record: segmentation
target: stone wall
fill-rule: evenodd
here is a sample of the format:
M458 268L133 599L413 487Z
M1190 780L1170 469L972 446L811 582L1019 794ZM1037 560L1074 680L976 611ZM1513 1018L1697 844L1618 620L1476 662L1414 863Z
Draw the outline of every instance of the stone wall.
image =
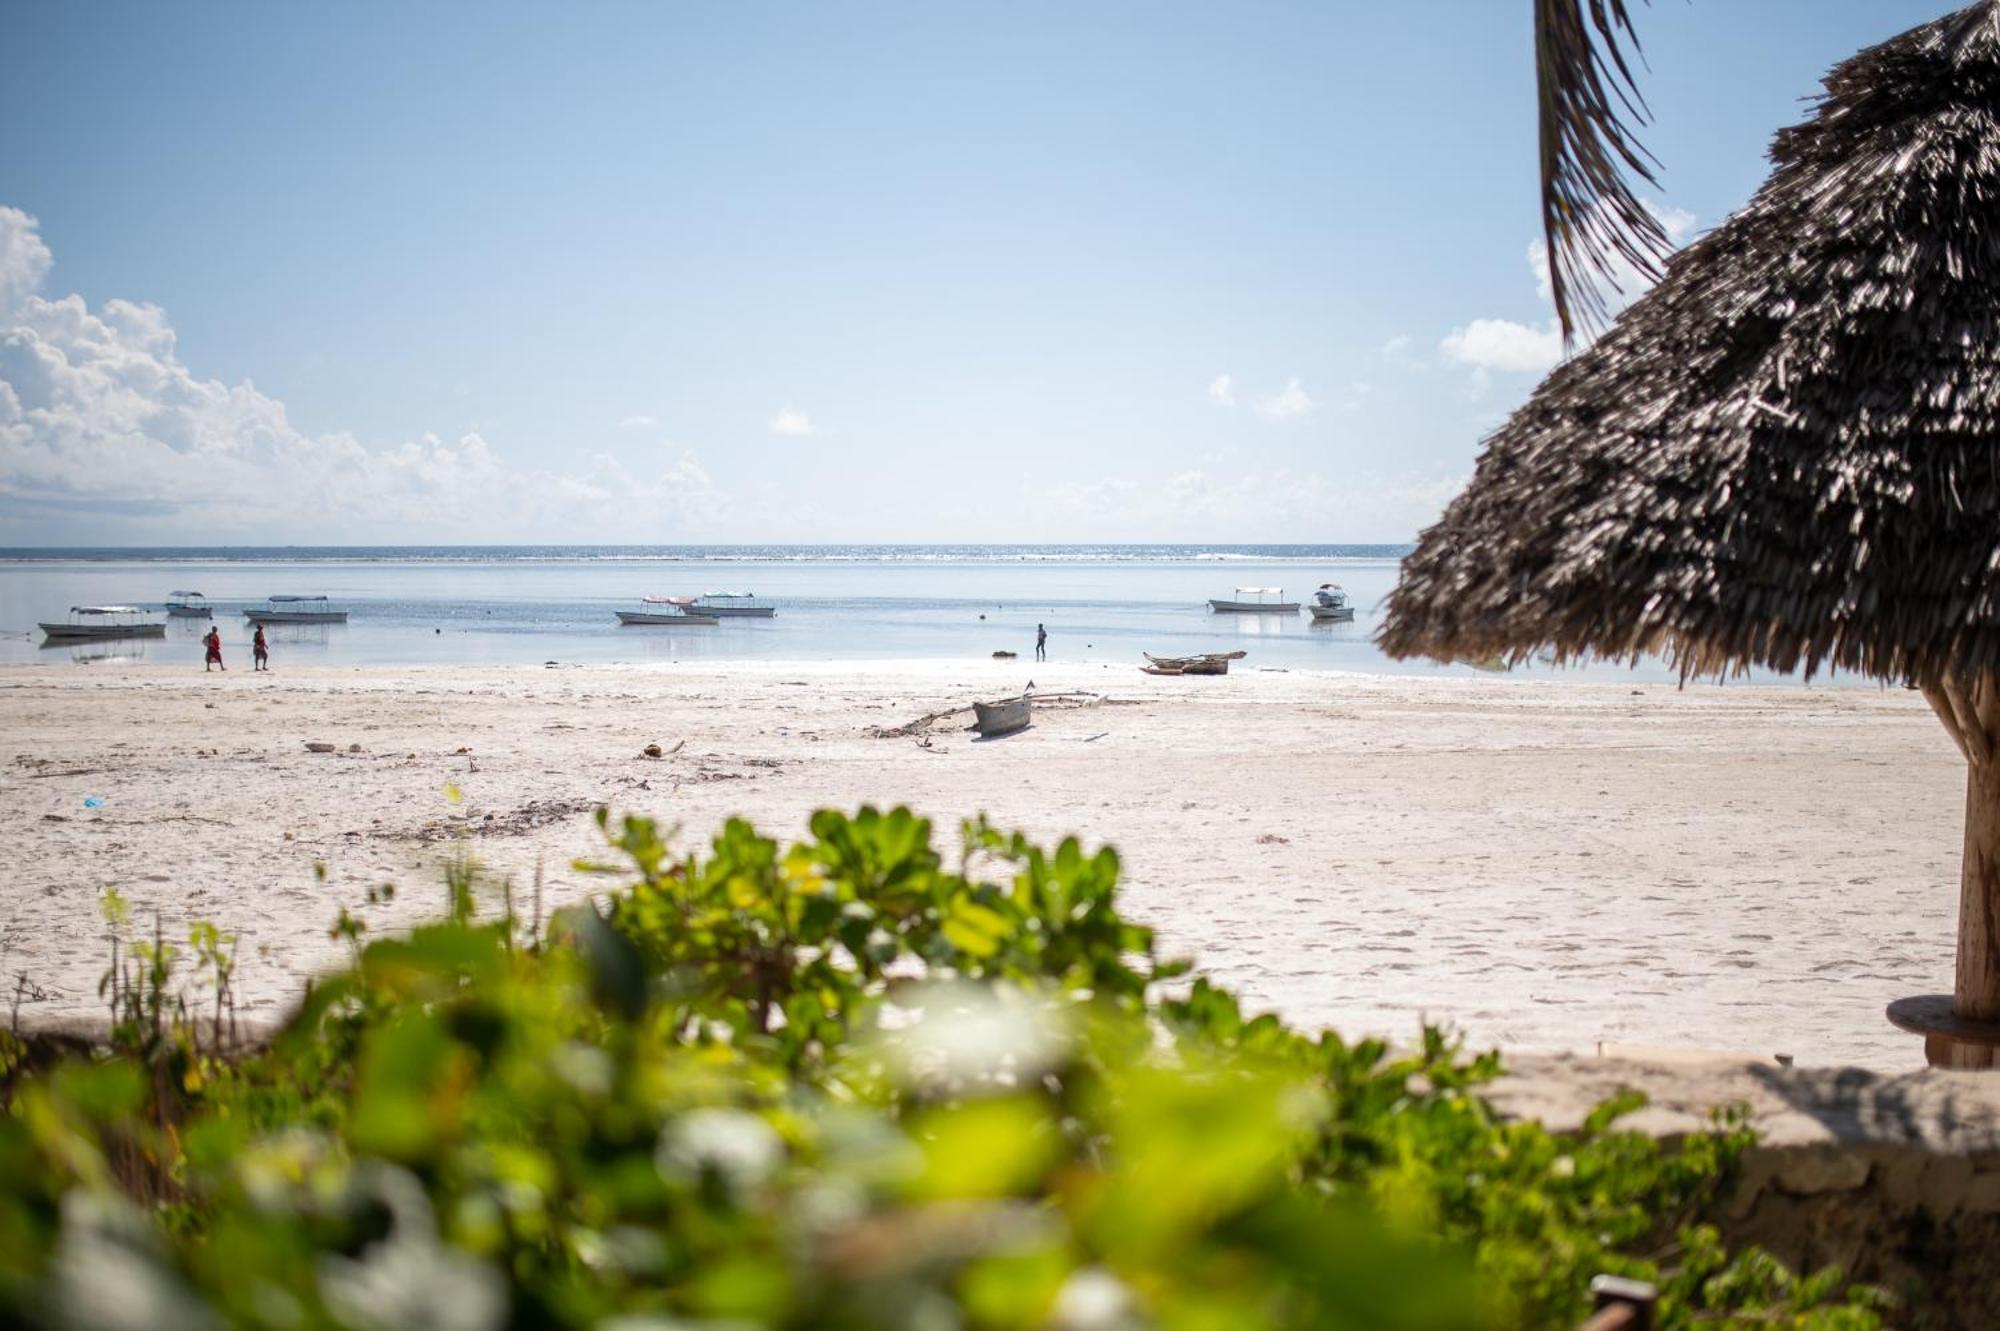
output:
M1714 1107L1745 1105L1759 1137L1718 1223L1732 1241L1758 1243L1800 1271L1837 1263L1851 1278L1885 1286L1904 1300L1898 1327L2000 1328L2000 1074L1927 1071L1890 1075L1851 1069L1804 1069L1751 1060L1698 1057L1514 1057L1491 1099L1508 1116L1537 1119L1556 1131L1576 1128L1592 1106L1625 1087L1646 1093L1650 1104L1623 1124L1668 1141L1707 1128Z

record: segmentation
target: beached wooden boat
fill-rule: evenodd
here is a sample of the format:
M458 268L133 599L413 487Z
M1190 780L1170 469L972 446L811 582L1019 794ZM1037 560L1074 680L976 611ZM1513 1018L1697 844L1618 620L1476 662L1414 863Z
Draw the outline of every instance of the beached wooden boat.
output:
M1017 731L1027 726L1031 718L1031 696L1025 693L1019 697L991 702L976 701L972 704L975 716L975 727L982 737L991 737Z
M149 618L149 612L135 606L79 606L70 608L70 619L65 622L43 622L38 624L48 642L164 637L165 621Z
M1228 652L1196 654L1184 657L1159 657L1149 653L1142 653L1148 661L1156 665L1171 665L1197 661L1217 661L1226 662L1244 659L1248 653L1243 648Z
M673 597L643 597L640 610L620 610L616 612L621 625L642 626L713 626L720 623L720 619L712 613L694 613L697 598L685 596Z
M1227 675L1230 661L1241 659L1248 654L1241 649L1226 653L1214 653L1174 658L1161 658L1142 652L1149 664L1140 668L1146 673L1164 675Z

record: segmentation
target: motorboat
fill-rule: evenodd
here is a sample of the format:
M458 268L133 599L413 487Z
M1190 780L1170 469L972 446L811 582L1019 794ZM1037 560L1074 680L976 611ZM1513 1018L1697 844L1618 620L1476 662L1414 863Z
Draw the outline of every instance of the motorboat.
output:
M713 613L697 613L694 609L699 598L684 596L643 598L638 610L618 610L616 614L622 626L675 626L698 625L712 626L720 623L720 619Z
M247 609L243 613L251 622L261 624L293 624L346 623L349 611L334 607L326 596L284 595L269 596L264 605Z
M203 594L197 591L176 590L171 592L165 603L165 611L170 618L212 618L212 609Z
M775 607L766 602L759 601L753 593L709 592L696 600L691 608L695 613L725 618L775 617Z
M1295 614L1301 609L1300 603L1284 600L1283 588L1237 587L1231 599L1211 599L1208 604L1212 612Z
M1320 584L1307 608L1315 622L1345 622L1354 620L1355 613L1346 593L1336 583Z
M59 623L43 622L38 625L49 642L59 642L112 639L165 637L165 621L152 617L153 612L134 606L77 606L70 608L68 621Z

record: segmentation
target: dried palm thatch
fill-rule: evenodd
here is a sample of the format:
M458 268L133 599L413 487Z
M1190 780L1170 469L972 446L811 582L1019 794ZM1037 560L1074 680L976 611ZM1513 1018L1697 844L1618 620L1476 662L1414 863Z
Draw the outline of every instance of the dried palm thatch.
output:
M2000 10L1985 2L1867 51L1833 70L1816 117L1777 136L1775 173L1746 209L1672 259L1663 280L1590 349L1567 361L1489 441L1470 486L1421 538L1389 603L1381 644L1394 655L1516 659L1547 646L1560 656L1666 654L1694 674L1760 664L1782 670L1836 667L1897 679L2000 670Z
M1919 683L1970 765L1956 1012L1961 1019L2000 1019L2000 0L1987 0L1863 52L1832 70L1813 118L1776 136L1773 175L1743 211L1672 259L1661 282L1593 346L1556 370L1488 442L1471 483L1406 559L1379 641L1394 656L1517 660L1546 648L1559 657L1664 655L1689 676L1760 666L1812 674L1831 668Z

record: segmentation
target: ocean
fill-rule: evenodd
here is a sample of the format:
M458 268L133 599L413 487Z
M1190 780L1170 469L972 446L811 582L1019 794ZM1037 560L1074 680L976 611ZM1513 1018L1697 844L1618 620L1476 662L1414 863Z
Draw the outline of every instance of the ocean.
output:
M345 625L277 626L268 631L274 664L339 665L606 663L736 659L809 660L980 657L1005 649L1031 660L1037 624L1047 625L1051 659L1140 663L1142 651L1164 656L1244 649L1242 666L1394 674L1475 674L1471 667L1388 659L1373 643L1404 545L711 546L289 547L0 549L0 663L121 659L198 665L209 620L169 620L166 639L44 646L37 622L63 619L72 605L129 604L158 608L173 590L200 590L213 604L228 658L246 665L250 628L241 611L273 594L325 595L351 612ZM621 627L613 613L647 596L749 591L777 606L776 617L670 628ZM1288 599L1303 601L1324 581L1344 586L1357 613L1350 623L1316 624L1306 615L1211 614L1206 603L1244 586L1285 588ZM1566 666L1562 674L1658 681L1676 678L1662 662ZM1554 666L1528 664L1516 673L1551 675Z

